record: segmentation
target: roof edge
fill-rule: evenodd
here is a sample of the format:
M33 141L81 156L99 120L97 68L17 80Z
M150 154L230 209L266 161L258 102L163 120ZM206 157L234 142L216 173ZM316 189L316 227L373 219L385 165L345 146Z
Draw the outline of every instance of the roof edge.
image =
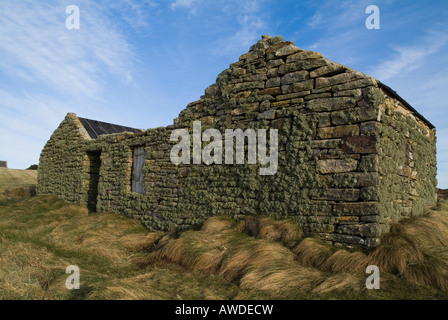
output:
M435 126L428 120L415 109L395 91L391 88L380 81L376 80L378 83L379 87L383 89L389 94L398 100L407 108L413 113L423 122L431 129L435 129Z

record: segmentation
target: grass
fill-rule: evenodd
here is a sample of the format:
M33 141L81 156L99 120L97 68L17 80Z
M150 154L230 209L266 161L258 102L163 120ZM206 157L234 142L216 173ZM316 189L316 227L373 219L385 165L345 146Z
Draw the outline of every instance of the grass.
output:
M264 217L250 217L241 222L235 222L226 217L213 217L207 220L200 231L186 231L177 237L166 235L141 262L145 266L162 261L174 263L194 273L219 275L232 282L237 283L240 288L262 291L271 299L448 299L448 293L448 255L448 212L445 204L442 208L429 212L424 216L411 219L395 226L392 233L383 237L381 245L374 251L367 253L336 248L314 238L303 238L303 234L292 221L274 221ZM381 271L381 290L368 290L365 286L367 275L364 271L368 265L377 265Z
M0 187L6 188L32 186L36 185L37 177L37 170L22 170L16 169L0 168Z
M2 195L0 201L0 300L11 299L156 299L229 299L245 293L238 286L217 276L203 276L187 272L182 268L174 264L161 263L142 268L137 264L147 253L148 248L152 247L164 234L160 233L150 233L137 221L118 215L105 213L99 214L89 214L86 208L66 203L54 196L14 197ZM64 283L69 275L64 271L68 265L76 265L80 268L81 290L67 290Z
M369 253L332 247L317 239L304 237L300 228L290 220L275 221L265 217L249 217L242 221L236 221L224 216L211 217L201 228L180 233L150 233L137 221L110 213L89 214L86 208L67 203L53 196L31 196L27 189L16 188L0 194L0 299L448 299L448 204L444 201L421 217L412 218L394 226L392 232L382 238L382 244L375 250ZM381 271L381 290L369 290L365 288L365 267L370 264L378 265ZM65 268L70 265L76 265L80 268L81 290L67 290Z

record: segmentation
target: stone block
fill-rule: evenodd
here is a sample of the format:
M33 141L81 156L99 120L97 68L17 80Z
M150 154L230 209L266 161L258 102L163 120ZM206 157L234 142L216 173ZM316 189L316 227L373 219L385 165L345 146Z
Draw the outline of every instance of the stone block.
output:
M267 76L265 72L264 74L260 74L250 75L243 78L244 81L246 82L250 82L263 81L267 80Z
M338 233L348 235L358 236L364 238L370 238L379 237L380 233L380 231L379 227L377 223L367 223L363 224L343 225L338 226L336 230Z
M358 161L354 159L327 159L323 160L318 160L317 167L319 172L324 174L333 173L337 173L350 172L356 170L358 165Z
M328 111L334 111L352 108L356 105L356 101L352 98L348 97L338 97L336 98L325 98L308 101L306 108L311 111L317 112Z
M329 92L323 92L325 93L311 94L305 97L305 100L311 100L324 98L328 98L332 97L332 94Z
M266 88L277 87L279 87L281 82L281 81L280 77L276 77L274 78L270 78L270 79L266 81Z
M284 75L281 79L281 85L286 85L300 82L309 79L309 73L306 71L297 71Z
M299 61L281 65L278 70L279 74L283 76L284 75L292 72L301 70L302 66L302 63Z
M259 95L270 95L275 96L281 94L282 92L280 87L266 87L268 88L259 91Z
M360 218L356 216L340 216L336 218L335 223L337 223L341 225L351 224L355 224L359 223Z
M375 222L379 222L379 220L380 220L378 215L373 215L371 216L362 216L360 219L361 222L368 222L372 223Z
M289 44L284 46L280 48L275 52L275 56L278 57L282 57L286 56L299 52L304 51L293 44L291 43Z
M376 153L377 139L373 136L353 136L347 137L342 138L342 152L351 154L349 153L369 154Z
M292 99L291 100L291 104L300 104L304 102L304 99L302 98L294 98Z
M323 56L319 53L311 51L301 51L303 52L296 53L291 55L287 57L286 63L291 63L291 62L304 60L311 59L316 59L323 58Z
M219 87L215 84L212 85L205 89L205 94L210 96L211 95L216 95L218 93L219 89Z
M345 173L335 174L333 177L333 186L338 187L367 187L376 186L378 183L378 173L374 172L351 172L349 173Z
M240 56L239 60L242 61L247 62L245 63L250 62L258 58L259 58L258 52L254 51L250 51L250 52L244 54Z
M354 89L350 90L346 90L335 92L333 92L333 96L337 97L346 96L350 96L358 99L362 99L362 90L360 89Z
M331 65L324 66L310 72L310 76L311 78L322 77L332 76L332 75L343 72L347 69L345 66L338 64L329 64Z
M285 122L285 120L286 119L283 118L279 119L272 121L271 128L279 130L280 129L284 126Z
M360 127L360 131L361 135L375 135L378 131L379 126L379 122L375 121L370 121L362 123L361 123Z
M338 74L337 75L330 77L322 77L316 78L316 88L330 87L337 84L345 83L357 80L364 77L365 76L360 73L356 72L348 72L344 73Z
M322 192L314 199L318 200L337 201L347 201L349 202L358 201L359 199L360 190L358 189L346 188L329 188L322 190Z
M274 59L276 60L272 60L268 61L266 66L269 68L273 68L278 67L284 64L284 63L283 59Z
M354 245L361 246L362 246L365 244L365 240L362 238L358 236L349 235L339 234L331 234L330 236L331 240L336 242Z
M319 113L318 118L318 128L327 127L331 125L331 122L330 113Z
M309 90L311 90L312 89L314 84L314 80L308 80L304 81L296 83L289 85L281 85L282 93L285 94L296 92L308 91L308 93L306 94L310 94Z
M209 125L214 124L214 117L210 116L207 116L203 117L199 119L203 125Z
M333 86L333 92L337 92L346 90L350 90L358 88L363 88L369 86L377 86L377 82L374 78L368 77L365 78L353 81L338 85Z
M264 112L260 115L260 118L265 119L274 119L275 117L275 110L268 110Z
M318 136L323 139L341 138L343 137L354 136L359 135L359 127L356 125L346 125L342 126L332 127L319 128L318 131Z
M333 211L334 214L340 216L370 216L378 214L377 208L375 202L361 202L357 203L340 203L334 204Z
M311 148L316 149L334 149L339 147L341 143L341 139L328 139L326 140L312 140L310 143Z
M277 77L279 74L278 68L276 67L274 68L269 68L267 72L267 76L268 78Z
M300 98L305 96L309 94L309 91L300 91L302 92L288 93L290 94L279 95L276 97L278 101L279 100L285 100L289 99ZM302 100L303 102L303 99Z
M285 107L291 104L291 100L281 100L283 101L279 101L271 103L271 106L274 108L278 108Z
M356 123L367 121L373 121L371 120L377 121L379 114L379 110L374 108L368 107L358 107L348 110L344 110L336 111L331 114L332 122L335 125L351 124Z
M376 186L374 187L365 187L360 189L360 199L363 201L378 201L378 187Z
M265 82L263 81L257 81L253 82L247 82L239 83L235 84L234 88L235 92L250 90L257 89L264 89L265 87Z

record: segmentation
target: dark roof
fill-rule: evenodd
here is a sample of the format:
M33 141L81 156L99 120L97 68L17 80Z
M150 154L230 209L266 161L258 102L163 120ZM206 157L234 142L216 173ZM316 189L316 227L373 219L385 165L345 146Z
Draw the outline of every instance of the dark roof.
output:
M392 89L388 86L379 81L378 82L379 84L381 88L382 88L389 94L400 101L403 105L416 115L419 119L429 126L430 130L435 128L435 126L425 118L417 111L407 102L401 97L397 94L397 92Z
M78 118L88 133L91 138L94 139L98 138L98 136L107 134L111 134L125 132L129 132L134 133L141 132L144 130L124 126L120 125L112 124L104 122L89 119L78 117Z

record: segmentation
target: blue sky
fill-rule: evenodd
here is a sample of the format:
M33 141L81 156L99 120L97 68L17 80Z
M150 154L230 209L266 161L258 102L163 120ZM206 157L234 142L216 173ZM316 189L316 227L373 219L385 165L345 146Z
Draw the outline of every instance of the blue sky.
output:
M0 0L0 160L7 160L9 167L23 169L38 161L40 152L54 130L69 111L83 117L145 129L172 124L173 120L188 103L199 99L206 87L215 82L216 76L234 62L265 34L278 35L304 49L320 52L330 59L375 77L391 87L436 126L438 142L438 173L439 187L448 188L448 16L448 1L403 1L399 0L367 1L328 1L206 0L88 1L62 0L46 1ZM380 30L369 30L365 27L366 7L373 4L380 8ZM80 8L80 30L68 30L64 22L68 16L65 10L71 4Z

